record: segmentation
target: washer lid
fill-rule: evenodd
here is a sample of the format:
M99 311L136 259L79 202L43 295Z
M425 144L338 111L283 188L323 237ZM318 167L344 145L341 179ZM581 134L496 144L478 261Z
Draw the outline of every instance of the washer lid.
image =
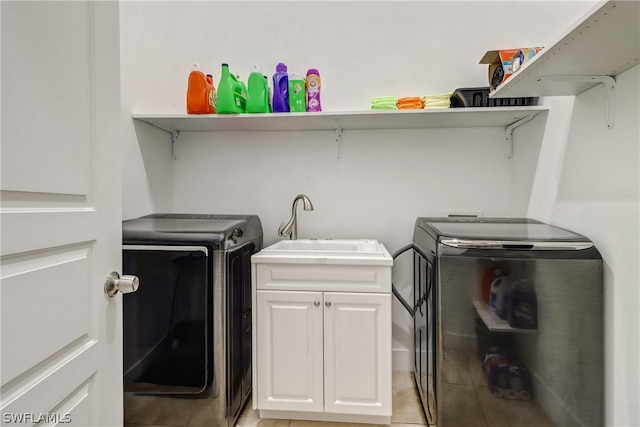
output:
M490 218L483 218L479 221L472 221L468 219L461 221L440 221L436 218L425 218L419 225L435 237L439 242L450 246L466 248L526 249L584 249L594 246L586 237L568 230L525 218L518 218L510 219L498 218L494 221Z

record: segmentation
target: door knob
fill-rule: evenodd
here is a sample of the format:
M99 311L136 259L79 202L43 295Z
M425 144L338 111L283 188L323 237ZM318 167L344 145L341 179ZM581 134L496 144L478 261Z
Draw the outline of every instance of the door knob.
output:
M109 273L104 284L104 291L107 296L112 297L116 295L118 291L124 294L133 292L137 291L139 284L139 280L137 276L129 275L124 275L121 277L117 272L113 271L114 272Z
M326 307L330 307L331 306L331 302L330 301L326 301L325 304Z

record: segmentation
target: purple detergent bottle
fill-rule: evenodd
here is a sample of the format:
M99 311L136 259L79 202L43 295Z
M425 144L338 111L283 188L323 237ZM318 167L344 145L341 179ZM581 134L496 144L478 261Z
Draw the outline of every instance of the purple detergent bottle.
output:
M526 279L522 279L515 282L511 290L510 301L510 306L507 313L507 320L510 326L514 328L527 329L538 329L537 308L537 300L534 288L534 284L530 281Z
M283 63L278 63L276 67L276 71L273 77L273 93L272 108L274 113L281 112L289 112L288 81L287 66Z

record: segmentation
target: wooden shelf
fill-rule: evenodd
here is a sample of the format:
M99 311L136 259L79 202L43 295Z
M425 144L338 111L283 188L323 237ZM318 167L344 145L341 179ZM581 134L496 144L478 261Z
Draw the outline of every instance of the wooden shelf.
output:
M537 329L523 329L511 327L508 322L500 318L490 309L488 305L481 301L474 301L473 304L477 313L490 331L497 332L505 332L528 333L533 333L537 332Z
M589 80L591 76L615 76L631 68L640 64L640 1L609 1L600 3L575 23L553 43L531 59L515 74L491 92L490 97L521 97L567 95L578 95L601 82ZM546 79L550 77L565 77L565 79ZM587 79L573 79L581 76Z
M170 132L249 131L306 131L329 130L402 129L489 127L506 127L526 117L548 111L547 107L533 106L527 107L450 108L442 109L375 111L305 113L286 113L223 115L154 114L132 114L133 119L145 122Z

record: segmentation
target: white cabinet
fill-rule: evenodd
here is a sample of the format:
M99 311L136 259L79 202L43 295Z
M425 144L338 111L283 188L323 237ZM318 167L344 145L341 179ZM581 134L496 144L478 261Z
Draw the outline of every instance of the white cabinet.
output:
M357 262L324 254L322 260L311 261L301 257L292 257L286 262L269 253L268 248L252 257L253 311L253 375L254 408L260 410L260 418L271 418L389 424L392 413L392 361L391 274L392 260L385 248L382 252L380 260L364 257Z
M324 389L325 411L336 413L391 416L392 384L391 359L391 294L324 293Z
M320 412L324 411L323 384L324 379L323 358L323 309L321 292L299 292L257 291L256 307L257 315L256 333L257 339L257 349L260 355L257 361L257 395L253 394L259 409L284 410L294 410Z
M391 294L320 292L258 291L256 304L257 316L258 386L257 404L259 409L288 410L350 414L391 416Z

